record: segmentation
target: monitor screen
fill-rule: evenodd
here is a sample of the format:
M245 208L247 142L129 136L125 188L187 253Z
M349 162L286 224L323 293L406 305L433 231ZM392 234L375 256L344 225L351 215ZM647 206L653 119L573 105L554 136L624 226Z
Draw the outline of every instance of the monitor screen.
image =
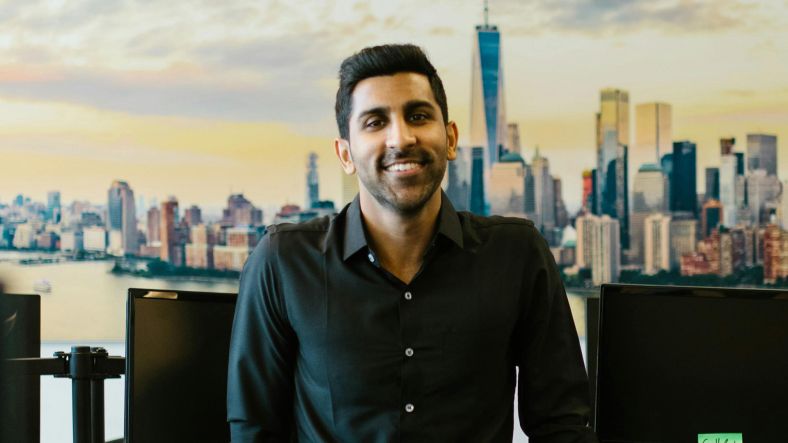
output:
M226 392L229 345L236 295L230 294L130 289L127 310L126 389L126 437L128 442L167 442L178 441L201 442L226 442L230 440L229 427L226 420Z
M40 441L40 375L20 373L10 366L5 366L3 361L7 359L40 357L40 321L40 295L5 294L0 293L0 442L23 442Z
M602 289L597 373L596 428L601 442L699 442L699 435L739 434L746 443L788 441L788 291L620 285L605 285Z

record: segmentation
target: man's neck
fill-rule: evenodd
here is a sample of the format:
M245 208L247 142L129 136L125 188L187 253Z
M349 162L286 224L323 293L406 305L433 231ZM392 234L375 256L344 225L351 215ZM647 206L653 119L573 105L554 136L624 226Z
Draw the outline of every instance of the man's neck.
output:
M372 196L362 196L360 200L361 211L368 235L368 241L375 252L381 265L388 271L406 283L410 283L422 265L424 255L435 232L441 205L441 192L437 190L420 211L411 215L401 214L389 208L381 206Z

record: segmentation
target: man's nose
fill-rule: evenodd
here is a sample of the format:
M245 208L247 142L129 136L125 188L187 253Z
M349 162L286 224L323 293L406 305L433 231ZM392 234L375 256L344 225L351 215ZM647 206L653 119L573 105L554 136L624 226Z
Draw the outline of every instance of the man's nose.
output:
M402 149L414 145L416 142L416 137L412 127L402 118L391 119L393 120L389 126L387 141L387 147L394 149Z

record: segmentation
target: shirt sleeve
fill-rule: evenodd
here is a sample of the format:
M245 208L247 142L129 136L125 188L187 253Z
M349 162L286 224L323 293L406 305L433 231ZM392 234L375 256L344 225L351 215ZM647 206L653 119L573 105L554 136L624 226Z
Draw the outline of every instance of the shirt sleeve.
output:
M536 232L531 255L533 264L524 274L523 301L515 334L515 353L519 369L518 382L518 410L521 426L531 443L596 442L597 438L588 425L590 411L588 378L586 374L577 334L565 291L552 255L544 239Z
M293 371L297 345L294 333L287 318L284 302L275 282L273 242L270 233L265 235L248 259L241 275L239 291L232 329L228 366L227 411L232 441L236 443L257 442L290 442L293 434Z

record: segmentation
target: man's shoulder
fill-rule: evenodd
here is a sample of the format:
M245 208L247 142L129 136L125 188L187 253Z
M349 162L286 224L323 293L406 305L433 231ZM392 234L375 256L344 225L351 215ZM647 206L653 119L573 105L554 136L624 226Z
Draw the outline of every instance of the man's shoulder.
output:
M336 215L330 216L326 215L303 222L297 223L281 223L269 225L266 228L266 235L274 235L297 236L301 233L305 234L314 233L324 233L328 231L332 221Z
M531 220L525 218L495 215L489 216L483 216L463 211L457 213L460 216L461 222L473 230L477 231L481 234L493 232L515 235L519 234L529 236L540 234Z

